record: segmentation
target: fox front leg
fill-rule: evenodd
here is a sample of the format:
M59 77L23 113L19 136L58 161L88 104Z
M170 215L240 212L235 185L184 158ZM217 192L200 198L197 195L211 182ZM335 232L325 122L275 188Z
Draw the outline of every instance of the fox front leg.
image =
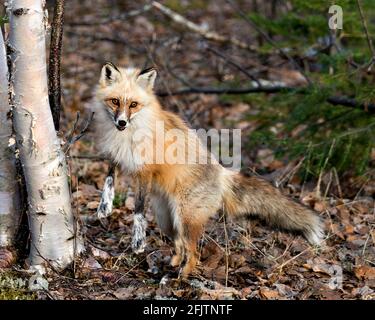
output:
M113 206L113 202L115 195L115 173L116 165L113 163L111 163L109 168L109 172L107 177L106 178L103 189L99 205L97 209L97 215L99 219L101 219L110 216L112 213Z
M146 244L146 235L147 223L144 212L145 205L146 187L139 183L138 184L136 192L135 207L134 218L132 232L132 239L131 246L134 253L138 254L144 252Z

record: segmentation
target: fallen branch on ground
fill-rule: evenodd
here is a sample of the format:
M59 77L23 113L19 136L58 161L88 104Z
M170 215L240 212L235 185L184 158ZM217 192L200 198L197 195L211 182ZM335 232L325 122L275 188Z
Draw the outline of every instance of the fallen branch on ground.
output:
M190 30L200 35L205 38L205 39L223 43L230 43L240 48L249 50L249 51L253 52L257 50L256 46L251 45L236 38L232 37L229 38L221 35L216 32L208 30L206 28L188 20L186 18L160 3L156 1L152 1L152 6L170 18L175 22L184 26Z
M244 74L249 78L254 81L255 81L258 86L261 86L261 84L259 80L254 75L238 64L238 63L231 59L227 56L219 51L211 47L207 46L206 49L207 51L211 52L222 59L226 62L234 67Z
M168 92L161 91L156 93L158 96L162 97L179 95L196 94L240 94L263 93L277 93L283 91L288 92L300 89L298 88L294 88L282 86L272 86L266 87L258 86L260 87L238 88L221 88L199 87L201 88L195 87L190 87Z
M357 109L360 109L371 114L375 114L375 104L369 103L370 104L358 102L354 99L351 99L346 97L334 96L336 97L331 97L327 99L327 102L333 105L339 105Z
M253 86L255 87L243 88L217 88L201 87L199 88L195 87L185 88L173 91L167 92L157 92L156 94L161 97L180 95L197 94L226 94L230 95L237 94L267 93L291 92L298 93L302 93L306 92L307 88L297 88L282 86ZM356 109L362 110L371 114L375 114L375 104L370 103L366 104L350 98L342 96L333 96L326 99L326 102L333 105L339 105Z

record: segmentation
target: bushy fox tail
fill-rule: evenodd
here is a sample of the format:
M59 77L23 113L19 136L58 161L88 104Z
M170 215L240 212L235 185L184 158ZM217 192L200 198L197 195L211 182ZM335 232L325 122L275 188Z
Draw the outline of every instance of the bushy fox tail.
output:
M287 230L300 232L310 243L315 245L320 244L324 235L322 222L315 212L285 196L276 188L266 181L255 176L247 177L239 173L234 173L225 169L225 186L223 192L223 196L224 210L231 216L251 216L256 217L272 226Z

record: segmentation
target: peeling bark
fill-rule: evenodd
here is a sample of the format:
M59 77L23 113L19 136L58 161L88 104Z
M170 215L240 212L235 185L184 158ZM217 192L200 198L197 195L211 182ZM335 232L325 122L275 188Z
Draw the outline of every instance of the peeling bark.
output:
M3 36L0 29L0 247L5 247L14 245L15 235L19 225L20 212L17 183L16 178L15 160L13 147L9 146L12 135L12 125L8 115L10 111L9 97L8 70L5 46Z
M44 0L14 0L9 2L8 9L10 20L10 37L12 72L11 86L13 109L14 126L16 133L16 141L25 178L28 196L28 209L31 238L29 261L30 265L35 266L43 265L47 261L56 268L61 269L73 261L74 253L81 251L82 246L74 231L75 220L72 214L65 156L61 149L61 145L56 133L48 99L46 60Z

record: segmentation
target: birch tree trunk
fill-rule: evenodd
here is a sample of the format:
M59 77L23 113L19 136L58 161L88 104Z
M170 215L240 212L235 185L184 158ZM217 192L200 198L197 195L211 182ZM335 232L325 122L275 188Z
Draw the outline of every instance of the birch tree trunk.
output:
M47 261L57 268L62 269L73 261L74 253L81 251L81 245L75 231L75 224L70 201L70 194L65 156L61 150L60 141L56 134L48 99L45 35L45 25L46 19L43 0L10 0L8 4L8 13L10 20L10 38L12 69L12 77L11 81L13 97L14 110L13 115L16 134L16 141L25 177L28 196L28 212L31 240L29 263L33 266L42 265Z
M8 119L8 114L10 110L9 97L8 71L6 53L3 36L0 29L0 247L6 247L14 245L14 237L19 225L20 214L20 210L16 178L16 174L14 152L9 146L10 140L12 133L12 125L10 119Z

